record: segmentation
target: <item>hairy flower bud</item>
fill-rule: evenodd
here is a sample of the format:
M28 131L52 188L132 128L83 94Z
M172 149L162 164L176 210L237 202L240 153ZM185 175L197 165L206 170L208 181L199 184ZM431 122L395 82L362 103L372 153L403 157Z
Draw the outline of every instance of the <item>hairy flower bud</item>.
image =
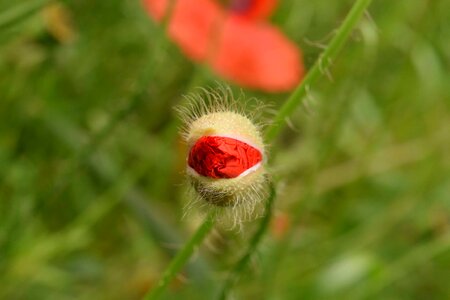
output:
M196 201L211 209L215 209L222 220L231 220L235 226L243 221L253 219L259 215L259 207L267 195L267 182L264 164L266 153L259 126L253 121L254 117L245 112L245 106L240 99L235 99L228 88L223 88L219 91L204 91L202 95L195 95L188 98L188 105L178 108L184 122L183 136L188 148L186 172L190 182L198 196Z

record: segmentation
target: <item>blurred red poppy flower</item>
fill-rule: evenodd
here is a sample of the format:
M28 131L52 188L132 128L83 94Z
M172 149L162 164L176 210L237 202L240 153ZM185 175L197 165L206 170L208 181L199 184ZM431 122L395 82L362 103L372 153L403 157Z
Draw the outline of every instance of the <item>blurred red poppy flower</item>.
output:
M228 0L228 5L223 5L224 1L212 0L175 0L171 18L168 25L168 31L171 38L189 58L199 62L206 62L216 72L223 77L244 87L259 89L271 92L287 91L293 89L299 82L303 76L304 70L300 51L295 44L285 37L280 30L264 21L272 12L276 5L276 0ZM144 5L151 16L157 21L161 21L167 9L169 0L144 0Z

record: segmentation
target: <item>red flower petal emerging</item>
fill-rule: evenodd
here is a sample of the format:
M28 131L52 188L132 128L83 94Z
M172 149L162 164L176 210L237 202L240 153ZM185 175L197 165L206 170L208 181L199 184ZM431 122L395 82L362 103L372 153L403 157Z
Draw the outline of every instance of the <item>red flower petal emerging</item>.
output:
M212 46L211 42L218 23L223 17L224 13L214 1L208 0L174 0L175 2L169 26L169 34L173 41L180 46L185 55L196 61L200 61L205 60ZM144 0L144 5L152 17L157 21L161 21L167 9L168 0Z
M230 9L233 13L252 19L263 19L269 17L273 11L277 4L277 0L230 0Z
M202 136L193 146L190 151L188 159L188 165L202 176L214 178L235 178L248 169L254 166L258 163L262 161L262 155L260 151L249 145L241 141L232 138L216 136Z
M249 22L240 18L231 17L226 20L222 30L222 35L213 60L212 64L215 71L226 78L247 87L260 89L275 92L292 90L299 82L303 76L303 63L298 48L282 34L279 30L274 27L264 23L259 23Z

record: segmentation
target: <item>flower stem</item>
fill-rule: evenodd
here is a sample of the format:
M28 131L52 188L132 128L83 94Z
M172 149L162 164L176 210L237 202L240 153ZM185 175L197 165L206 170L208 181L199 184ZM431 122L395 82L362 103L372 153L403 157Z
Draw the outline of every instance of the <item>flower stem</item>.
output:
M205 219L202 225L200 226L192 237L184 246L178 253L167 268L163 274L157 285L144 297L145 300L149 300L158 299L161 295L166 289L168 285L186 263L193 253L196 248L200 245L206 236L212 228L214 224L215 218L211 212Z
M273 122L266 132L265 138L268 143L272 142L279 134L285 122L285 119L290 116L295 109L302 101L310 85L318 79L331 65L336 58L339 52L349 37L354 28L364 12L370 4L371 0L357 0L342 24L326 49L321 55L313 67L308 73L306 77L302 82L281 107L275 117ZM240 274L243 271L266 231L271 217L271 210L275 196L275 190L272 184L271 195L268 202L267 211L265 216L260 223L258 229L252 238L248 250L244 255L237 263L234 268L230 273L225 283L220 296L220 300L225 300Z
M247 250L228 275L220 294L220 300L226 300L230 292L236 282L239 278L239 276L246 268L251 257L256 250L263 236L269 225L271 219L273 203L276 195L276 191L273 183L271 183L270 188L270 195L266 204L266 209L265 214L259 225L258 229L253 236L251 240Z
M267 142L272 142L279 134L285 123L286 119L292 114L295 109L303 100L311 84L312 84L321 76L326 72L328 68L332 65L338 54L349 37L357 23L371 2L371 0L357 0L344 21L337 31L335 35L324 52L320 56L305 78L301 83L281 107L274 118L273 122L266 132L265 138Z

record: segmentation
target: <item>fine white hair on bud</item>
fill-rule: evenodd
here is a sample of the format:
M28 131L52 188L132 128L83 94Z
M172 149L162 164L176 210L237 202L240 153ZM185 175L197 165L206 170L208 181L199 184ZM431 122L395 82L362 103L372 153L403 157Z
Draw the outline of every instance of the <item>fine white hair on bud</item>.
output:
M264 107L256 99L244 100L242 93L239 98L235 98L229 87L221 86L217 89L203 90L199 93L186 96L187 104L176 108L183 122L182 136L188 147L186 162L186 175L195 193L192 201L186 206L186 211L195 206L209 210L213 210L217 219L227 226L233 227L240 226L243 222L252 220L260 216L263 211L263 204L268 195L268 184L267 173L265 169L266 154L265 147L261 133L262 124L255 122L256 118L261 117Z

